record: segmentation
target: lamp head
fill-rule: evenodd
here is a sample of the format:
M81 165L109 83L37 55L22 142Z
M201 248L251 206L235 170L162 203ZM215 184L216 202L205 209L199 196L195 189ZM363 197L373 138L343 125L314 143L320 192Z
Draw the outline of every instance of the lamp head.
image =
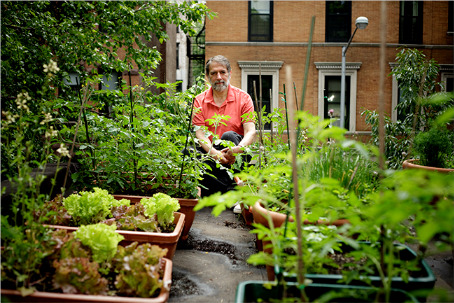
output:
M357 18L355 24L358 29L365 29L367 27L368 23L368 18L366 17L362 17L362 16Z

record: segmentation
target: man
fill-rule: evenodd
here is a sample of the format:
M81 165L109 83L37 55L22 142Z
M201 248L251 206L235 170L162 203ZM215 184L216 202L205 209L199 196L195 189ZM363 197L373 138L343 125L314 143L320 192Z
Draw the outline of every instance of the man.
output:
M203 129L196 129L196 136L200 143L199 151L210 155L213 159L217 159L222 165L228 168L235 162L236 156L244 152L244 148L254 142L256 134L255 123L253 117L254 109L251 97L245 92L231 85L230 86L231 71L231 67L228 59L223 56L219 55L209 59L206 64L206 75L211 86L210 88L196 97L194 103L194 108L195 112L193 119L193 125L198 126L205 126L209 131L218 135L221 140L227 140L232 142L236 145L232 147L227 147L220 145L213 145L213 136L208 136ZM202 196L208 196L216 192L226 192L234 188L235 184L224 169L217 167L214 161L208 162L212 170L209 174L205 174L201 182L202 188ZM222 120L217 127L209 123L208 119L213 119L216 113L218 115L231 116L226 120Z

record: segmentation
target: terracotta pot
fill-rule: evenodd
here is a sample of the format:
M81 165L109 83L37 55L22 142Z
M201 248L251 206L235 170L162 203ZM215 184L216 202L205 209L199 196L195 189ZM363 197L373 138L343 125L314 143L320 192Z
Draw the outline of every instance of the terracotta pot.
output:
M18 290L1 289L1 296L7 298L12 302L79 302L83 303L98 302L104 302L108 303L112 302L144 303L163 303L168 301L170 290L170 285L172 281L172 261L164 257L162 260L164 267L164 272L163 277L164 285L169 285L166 287L162 287L158 296L153 298L128 297L122 296L110 296L94 295L74 294L70 294L47 292L40 292L38 291L28 296L23 297Z
M426 166L415 164L418 160L414 159L409 159L411 160L405 160L403 163L403 168L406 169L422 169L431 171L435 171L443 173L453 173L454 171L454 169Z
M180 239L184 241L187 240L189 232L194 220L195 216L195 211L192 209L198 204L198 199L192 199L176 198L180 204L180 208L178 212L185 214L185 222L183 230ZM130 200L132 204L139 203L142 198L150 198L150 196L145 196L123 195L113 195L115 199L119 200L124 199ZM200 195L200 187L199 189L199 197Z
M136 231L116 230L116 232L124 236L124 240L119 243L122 245L127 245L133 242L145 243L149 243L154 245L158 245L159 247L168 249L167 253L165 257L171 260L175 253L178 242L183 230L185 219L185 215L176 211L174 214L175 216L174 223L176 226L173 232L169 233L150 232ZM73 227L57 225L46 225L51 228L64 229L70 231L76 231L79 227Z
M278 212L270 211L263 207L259 201L254 204L252 208L254 222L265 226L269 228L271 223L267 220L271 217L271 221L274 227L278 227L282 226L285 222L287 215ZM316 222L311 222L306 220L302 223L305 225L328 225L341 226L350 222L345 219L340 219L333 222L328 222L323 220L319 220ZM257 238L257 249L266 253L272 254L272 248L268 247L271 241L262 241ZM275 278L274 267L266 265L268 280L273 282ZM292 222L295 220L291 216L288 221Z
M245 206L241 203L240 202L241 209L241 213L245 222L245 224L249 226L254 222L252 210L252 207L243 207Z

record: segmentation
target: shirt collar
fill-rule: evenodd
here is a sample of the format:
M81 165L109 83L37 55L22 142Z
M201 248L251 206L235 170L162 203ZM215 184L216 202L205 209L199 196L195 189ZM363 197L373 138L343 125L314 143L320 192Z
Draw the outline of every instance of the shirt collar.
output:
M235 95L231 85L229 84L228 88L228 92L227 99L226 97L227 102L231 102L235 100ZM214 104L213 89L211 86L205 98L205 102L210 103L208 102L213 102Z

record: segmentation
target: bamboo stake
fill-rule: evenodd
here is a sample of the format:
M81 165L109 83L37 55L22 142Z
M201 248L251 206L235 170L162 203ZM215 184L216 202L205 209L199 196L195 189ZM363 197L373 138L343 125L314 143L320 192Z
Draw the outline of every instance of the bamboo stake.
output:
M186 139L185 146L184 150L186 151L188 144L189 136L192 123L192 119L194 104L195 99L193 99L191 104L191 108L189 117ZM180 188L182 181L183 170L186 152L183 152L183 158L181 166L179 180L178 187Z
M259 167L261 167L261 153L263 145L262 128L261 113L261 109L259 106L257 95L256 87L256 83L254 80L253 83L254 97L257 110L257 114L259 125L259 142L260 146L259 151Z
M274 141L273 138L273 122L271 119L270 124L270 139L272 145ZM271 110L271 105L273 100L272 97L272 89L269 90L270 98L270 108Z
M296 126L295 121L297 117L296 113L293 107L293 102L290 102L291 106L289 106L289 123L291 131L290 134L291 148L292 170L293 191L293 195L295 203L295 218L297 233L297 252L298 256L297 261L297 280L299 285L304 285L304 265L302 251L302 226L301 209L299 195L298 171L297 164L296 133L294 130ZM291 77L291 67L287 66L286 74L288 82ZM294 101L290 99L292 99L293 95L289 94L289 101ZM304 289L302 289L302 295L304 299Z
M87 144L88 143L90 143L89 137L88 122L86 116L85 108L82 108L82 114L84 122L86 133ZM81 88L79 77L76 77L77 85L79 87L78 94L79 99L81 104L81 106L83 106L83 102L82 97L80 92ZM94 149L89 148L91 149L89 149L91 156L92 160L93 170L97 169L96 168L96 164L95 160Z
M132 131L134 130L133 121L133 113L134 109L133 98L132 84L130 68L129 67L128 73L129 77L130 95L130 103L131 107L130 120ZM137 162L135 158L136 154L134 153L133 163L134 173L134 183L137 188ZM132 138L132 145L133 151L135 151L135 147L134 138Z

